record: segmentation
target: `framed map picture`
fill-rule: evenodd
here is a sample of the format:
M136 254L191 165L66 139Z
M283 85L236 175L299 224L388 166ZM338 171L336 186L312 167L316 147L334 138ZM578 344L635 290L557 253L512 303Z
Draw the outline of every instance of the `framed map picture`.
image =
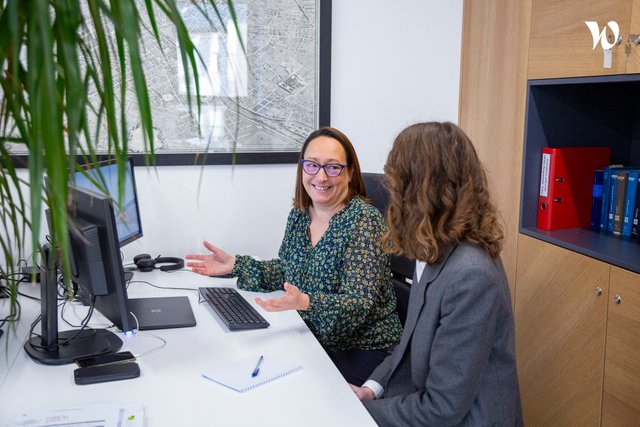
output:
M217 1L217 12L206 2L178 1L178 7L200 56L198 67L200 98L200 121L197 116L195 84L186 85L174 25L162 14L157 15L159 46L153 32L147 28L142 31L142 54L152 112L156 165L295 163L304 140L316 128L330 124L331 18L331 0L235 0L231 11L226 1ZM126 127L128 152L134 157L144 157L144 141L141 132L133 85L125 84ZM108 154L107 131L100 132L102 140L94 141L98 154ZM104 120L89 116L90 127L105 126ZM83 39L91 41L95 35L83 33ZM19 145L11 153L20 158ZM137 159L135 164L143 164L145 160ZM120 93L121 87L116 87L113 92ZM97 96L89 90L88 97ZM191 110L188 103L189 96L192 100Z

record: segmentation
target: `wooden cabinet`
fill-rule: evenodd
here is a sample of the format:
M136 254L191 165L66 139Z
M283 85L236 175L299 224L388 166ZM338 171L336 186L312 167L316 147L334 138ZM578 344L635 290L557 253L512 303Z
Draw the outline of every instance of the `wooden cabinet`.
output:
M640 46L632 45L628 56L623 49L629 34L640 34L640 0L521 0L487 0L483 2L465 0L459 123L471 137L488 171L493 195L506 222L508 242L503 253L513 286L517 360L525 425L639 426L640 418L640 242L579 229L544 231L536 228L537 200L539 190L541 147L548 146L611 145L613 163L640 164ZM602 47L593 48L593 42L585 21L596 21L601 29L612 19L619 23L623 43L613 49L612 69L603 69ZM522 171L519 167L518 153L522 151ZM621 295L620 305L615 303L615 295ZM515 181L523 186L508 186Z
M565 425L596 426L600 423L605 347L607 296L609 292L609 265L573 252L520 234L518 244L515 316L516 326L516 351L525 425Z
M640 275L607 264L551 244L521 234L518 243L516 299L516 350L525 425L638 426L640 422Z
M528 79L535 79L557 77L570 77L634 73L640 71L640 45L632 43L625 49L630 34L640 34L640 0L610 0L606 1L596 0L533 0L531 14L531 28ZM592 34L584 21L596 21L601 32L610 20L618 22L622 42L611 49L611 68L604 68L604 52L599 42L594 50ZM611 29L607 28L608 42L614 42Z
M640 426L640 276L612 266L611 272L608 311L606 349L604 372L604 388L602 410L602 426Z

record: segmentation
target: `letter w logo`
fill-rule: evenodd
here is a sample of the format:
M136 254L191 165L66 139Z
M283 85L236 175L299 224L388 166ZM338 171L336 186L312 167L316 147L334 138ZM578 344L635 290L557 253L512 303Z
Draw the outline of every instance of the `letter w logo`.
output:
M605 27L603 28L601 32L597 22L595 21L585 21L585 23L589 29L591 33L593 40L593 49L595 49L600 40L601 45L604 50L610 49L615 46L617 40L619 36L619 25L614 21L609 21ZM606 38L606 33L607 25L611 30L614 37L612 43L608 42Z

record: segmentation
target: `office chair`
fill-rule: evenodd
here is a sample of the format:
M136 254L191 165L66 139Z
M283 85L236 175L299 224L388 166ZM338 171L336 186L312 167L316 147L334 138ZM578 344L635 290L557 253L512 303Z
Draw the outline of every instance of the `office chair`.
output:
M403 327L406 319L408 303L410 291L410 281L412 280L415 268L415 261L402 256L391 256L391 263L392 282L397 300L399 316ZM362 173L367 197L372 200L374 206L380 210L385 215L388 203L388 192L381 183L384 178L384 174L372 173Z

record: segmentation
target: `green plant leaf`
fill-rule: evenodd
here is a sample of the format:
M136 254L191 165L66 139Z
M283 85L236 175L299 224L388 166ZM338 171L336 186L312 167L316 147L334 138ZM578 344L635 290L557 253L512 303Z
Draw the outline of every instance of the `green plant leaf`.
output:
M7 277L14 274L28 246L37 264L44 208L49 210L51 241L58 250L67 284L70 270L69 255L68 187L79 167L77 161L95 164L106 147L106 156L117 160L120 185L117 204L121 206L129 137L126 125L133 120L126 108L127 96L135 98L148 164L155 165L153 121L144 65L141 31L150 31L162 52L161 40L156 13L162 14L174 25L187 88L195 87L195 96L187 89L190 114L193 100L198 118L201 110L197 61L201 59L174 0L36 0L30 1L0 0L0 196L2 200L0 232L0 247L5 261L0 266L0 273ZM17 146L28 151L28 179L20 178L11 150ZM16 313L17 281L11 281L12 314ZM92 177L98 187L107 190L103 176ZM218 20L222 20L215 1L209 0ZM233 21L237 27L233 2L228 1ZM192 3L204 14L204 10L197 2Z

